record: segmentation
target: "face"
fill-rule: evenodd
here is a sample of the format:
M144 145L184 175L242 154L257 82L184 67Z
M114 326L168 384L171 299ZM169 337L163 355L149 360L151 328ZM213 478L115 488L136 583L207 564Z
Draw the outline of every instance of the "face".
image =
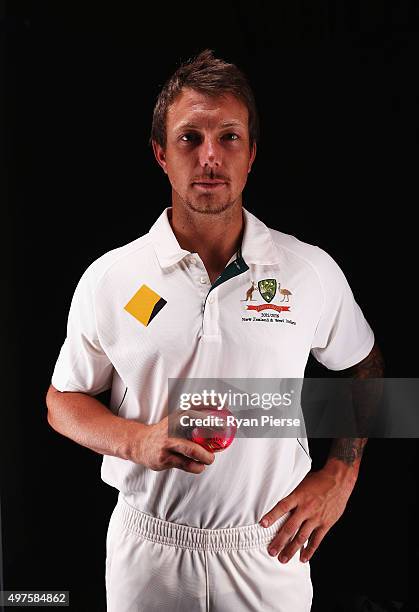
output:
M256 154L256 144L249 151L248 112L246 105L228 92L217 98L212 98L191 89L185 87L169 108L166 123L166 149L154 142L153 148L157 161L168 175L172 188L173 206L182 205L193 211L209 214L217 214L233 206L238 200L241 204L241 195Z

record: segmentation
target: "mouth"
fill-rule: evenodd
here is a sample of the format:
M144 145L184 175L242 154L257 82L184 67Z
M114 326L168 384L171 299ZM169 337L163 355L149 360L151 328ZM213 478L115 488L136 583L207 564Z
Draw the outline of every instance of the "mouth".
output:
M207 182L195 182L194 181L193 186L199 189L208 190L213 190L221 188L225 186L227 182L221 181L209 181Z

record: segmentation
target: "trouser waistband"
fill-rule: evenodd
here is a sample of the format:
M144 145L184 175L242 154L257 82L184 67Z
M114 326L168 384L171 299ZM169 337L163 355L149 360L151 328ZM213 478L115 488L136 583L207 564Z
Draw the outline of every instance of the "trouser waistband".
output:
M155 542L180 548L217 551L260 547L269 543L290 514L289 512L281 517L267 529L255 524L230 528L206 529L198 528L159 519L130 506L120 494L115 510L115 518L127 529L139 535L143 538Z

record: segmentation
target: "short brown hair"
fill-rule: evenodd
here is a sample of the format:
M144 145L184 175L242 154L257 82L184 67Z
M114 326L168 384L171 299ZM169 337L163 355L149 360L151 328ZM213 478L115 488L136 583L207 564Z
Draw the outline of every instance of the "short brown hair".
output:
M248 124L250 147L259 140L259 119L254 96L247 78L241 70L235 65L214 57L212 49L206 49L193 58L182 64L166 82L158 96L153 113L151 133L149 144L154 140L162 147L166 148L166 119L168 109L183 88L188 87L206 95L215 97L228 92L234 95L244 103L248 110Z

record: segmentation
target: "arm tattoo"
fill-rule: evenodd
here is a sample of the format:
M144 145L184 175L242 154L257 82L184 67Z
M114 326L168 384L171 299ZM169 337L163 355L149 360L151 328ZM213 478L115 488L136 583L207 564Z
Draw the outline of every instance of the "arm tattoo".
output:
M375 344L367 357L357 364L343 371L340 375L346 377L350 377L354 379L383 378L384 370L384 359L378 346ZM357 438L339 438L334 440L332 444L329 456L342 460L346 464L351 466L357 461L361 460L364 448L368 440L367 436ZM368 388L368 392L364 389L360 388L358 393L355 387L354 394L354 402L356 402L359 409L359 419L360 423L367 423L379 399L381 386L374 384ZM365 425L362 431L368 431L368 427Z
M368 439L366 438L340 438L334 440L330 452L329 457L333 457L341 460L348 465L353 465L357 459L361 459L363 451Z

